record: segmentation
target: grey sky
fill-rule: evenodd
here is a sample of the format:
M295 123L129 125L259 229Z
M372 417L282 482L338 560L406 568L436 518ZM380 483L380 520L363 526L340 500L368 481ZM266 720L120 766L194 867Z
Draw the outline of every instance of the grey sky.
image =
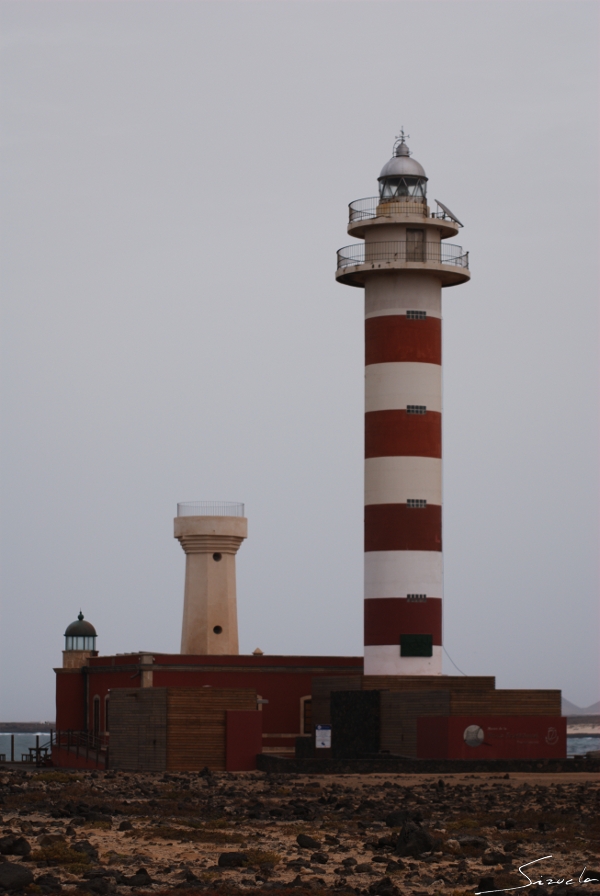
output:
M3 162L2 483L3 582L0 719L52 718L54 666L60 664L64 629L81 610L98 627L100 652L179 651L185 556L171 534L177 500L211 499L245 501L250 535L237 557L241 651L359 655L362 651L363 292L335 284L335 250L346 243L347 202L376 193L376 179L402 123L410 135L409 146L429 177L430 195L447 203L466 225L457 241L471 252L472 283L444 291L444 431L445 647L466 674L496 674L498 687L555 687L580 706L598 700L598 5L592 2L311 2L2 3Z

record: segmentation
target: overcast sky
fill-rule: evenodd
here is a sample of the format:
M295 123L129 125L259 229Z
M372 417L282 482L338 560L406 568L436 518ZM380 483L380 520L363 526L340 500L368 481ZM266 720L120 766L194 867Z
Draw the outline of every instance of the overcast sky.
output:
M60 665L64 629L81 611L97 627L100 652L179 652L185 556L172 534L177 501L211 499L245 502L250 532L237 557L241 652L360 655L362 651L363 536L363 294L334 282L335 250L353 241L346 233L348 201L375 195L378 175L403 124L412 153L427 171L430 196L447 204L466 225L455 240L471 252L472 281L444 292L444 446L445 650L466 675L496 675L499 688L557 688L581 707L599 699L598 520L598 5L594 2L2 2L2 517L1 720L54 719L54 667ZM445 656L444 672L457 674Z

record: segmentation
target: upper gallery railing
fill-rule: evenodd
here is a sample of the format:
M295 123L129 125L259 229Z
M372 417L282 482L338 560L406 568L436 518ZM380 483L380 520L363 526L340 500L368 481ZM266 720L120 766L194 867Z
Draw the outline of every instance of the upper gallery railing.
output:
M177 508L177 516L217 516L244 517L244 504L235 502L224 502L203 501L199 502L188 502L178 503Z
M425 200L411 197L382 200L378 197L370 197L353 201L349 206L349 222L352 222L395 215L414 215L427 217L427 205ZM436 212L430 212L429 217L444 220L454 220L439 208Z
M439 264L452 265L468 269L468 252L458 245L442 243L432 243L388 241L355 244L342 248L337 253L337 270L350 266L384 262L433 262Z

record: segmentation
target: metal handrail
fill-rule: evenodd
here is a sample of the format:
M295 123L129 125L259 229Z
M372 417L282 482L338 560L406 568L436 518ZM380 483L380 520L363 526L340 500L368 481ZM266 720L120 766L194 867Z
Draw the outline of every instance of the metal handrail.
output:
M178 503L177 508L177 516L219 516L244 517L244 504L235 502L200 501L198 502L188 502Z
M90 753L95 754L95 761L98 766L101 754L104 760L104 767L108 769L109 741L108 734L94 734L93 732L72 730L62 731L51 732L50 745L51 754L53 749L58 750L65 750L70 753L74 753L76 757L85 757L86 761L90 759Z
M433 262L439 264L451 265L468 269L468 254L461 246L444 243L424 243L400 241L385 241L356 244L341 248L337 253L337 270L352 266L384 262L390 263L397 262Z
M353 201L349 205L349 223L358 221L372 219L379 217L388 217L402 215L413 215L428 217L426 200L415 197L398 197L383 200L379 197L369 197ZM442 209L429 214L430 218L453 221Z

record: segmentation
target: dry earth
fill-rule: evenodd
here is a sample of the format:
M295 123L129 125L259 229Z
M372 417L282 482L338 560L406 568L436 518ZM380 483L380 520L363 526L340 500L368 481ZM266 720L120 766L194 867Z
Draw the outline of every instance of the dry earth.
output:
M52 894L106 896L135 892L165 894L184 889L186 896L209 889L231 894L293 891L357 893L375 896L462 894L528 885L518 866L551 856L525 869L533 880L572 880L568 887L552 884L553 892L600 896L600 882L584 882L587 877L600 878L600 774L557 774L339 775L326 777L253 773L136 773L0 770L0 893L3 889L47 896Z

